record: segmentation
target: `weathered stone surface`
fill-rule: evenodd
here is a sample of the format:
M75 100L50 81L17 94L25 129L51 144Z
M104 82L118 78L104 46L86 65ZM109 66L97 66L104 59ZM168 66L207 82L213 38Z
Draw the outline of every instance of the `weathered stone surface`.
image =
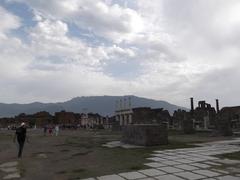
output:
M124 173L120 173L119 175L127 179L131 180L143 178L147 178L146 177L145 175L138 172L128 172Z
M36 156L39 158L46 159L47 157L47 155L43 153L41 153Z
M161 180L185 180L181 178L170 174L166 174L168 175L159 176L154 178Z
M125 179L117 175L107 175L105 176L97 177L98 180L123 180Z
M0 165L0 168L3 168L17 166L18 164L18 162L16 161L12 161L14 162L7 162Z
M19 173L17 172L14 173L6 175L8 176L3 177L3 180L12 179L20 178L21 177Z
M159 145L168 144L168 139L167 124L163 123L161 124L138 124L125 126L123 129L123 134L122 141L126 143L138 145L149 146Z
M179 172L181 173L177 173L176 175L184 178L190 180L195 180L202 179L206 176L199 175L191 172Z
M146 169L144 170L140 170L139 172L144 174L148 176L155 176L167 174L165 172L155 169Z
M6 173L9 173L18 171L19 170L15 167L9 167L5 168L0 168L0 170Z

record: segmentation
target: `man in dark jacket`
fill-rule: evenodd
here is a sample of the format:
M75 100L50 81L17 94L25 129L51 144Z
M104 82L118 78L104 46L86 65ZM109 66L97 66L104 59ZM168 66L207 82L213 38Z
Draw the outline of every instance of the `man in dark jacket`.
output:
M16 132L14 138L14 143L16 139L17 136L17 140L19 145L18 154L18 158L21 158L22 154L22 152L24 145L26 137L26 132L27 134L26 127L26 126L24 122L22 122L20 127L16 129Z

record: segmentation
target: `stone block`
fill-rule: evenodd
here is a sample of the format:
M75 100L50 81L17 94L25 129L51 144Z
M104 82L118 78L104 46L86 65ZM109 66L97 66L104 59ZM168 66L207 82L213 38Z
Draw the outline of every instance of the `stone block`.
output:
M131 144L144 146L148 146L163 145L168 144L168 137L167 124L163 123L161 124L140 124L128 125L123 128L123 134L122 141L125 143Z

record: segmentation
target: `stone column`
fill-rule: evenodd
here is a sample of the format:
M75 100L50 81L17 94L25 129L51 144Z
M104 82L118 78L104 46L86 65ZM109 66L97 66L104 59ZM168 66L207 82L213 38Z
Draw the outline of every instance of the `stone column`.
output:
M220 100L216 99L216 113L219 113L219 101Z
M129 124L132 124L132 114L129 114Z
M190 98L191 104L191 112L195 111L194 110L194 102L192 97Z
M119 116L120 124L120 126L123 126L123 119L121 113Z
M125 114L124 117L125 121L125 125L126 125L130 124L128 122L128 114Z

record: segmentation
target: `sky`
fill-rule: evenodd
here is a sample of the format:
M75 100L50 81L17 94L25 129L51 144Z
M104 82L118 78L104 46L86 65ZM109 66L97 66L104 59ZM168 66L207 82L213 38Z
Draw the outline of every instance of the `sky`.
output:
M234 0L154 0L148 1L142 0L7 0L0 0L0 102L7 103L54 102L65 101L78 96L115 95L135 95L160 100L164 100L178 105L189 107L189 98L194 97L195 101L204 100L214 104L216 97L220 102L220 106L231 106L240 105L240 14L240 0Z

